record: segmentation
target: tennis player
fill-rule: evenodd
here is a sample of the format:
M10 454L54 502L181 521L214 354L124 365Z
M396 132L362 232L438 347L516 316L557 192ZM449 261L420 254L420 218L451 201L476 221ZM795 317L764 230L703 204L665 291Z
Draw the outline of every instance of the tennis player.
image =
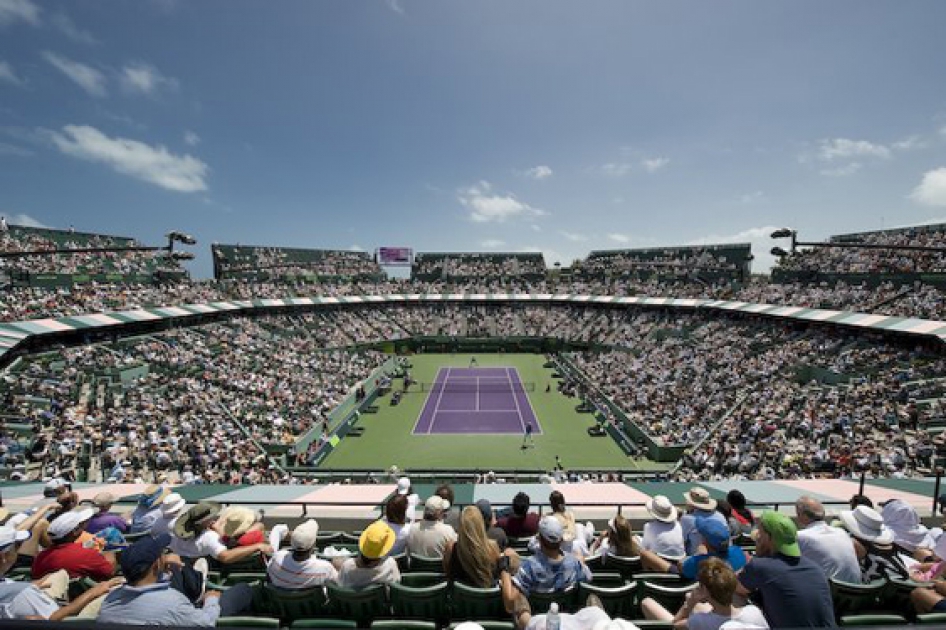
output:
M522 447L522 449L526 449L530 446L534 447L535 445L533 435L533 427L530 421L525 421L524 437Z

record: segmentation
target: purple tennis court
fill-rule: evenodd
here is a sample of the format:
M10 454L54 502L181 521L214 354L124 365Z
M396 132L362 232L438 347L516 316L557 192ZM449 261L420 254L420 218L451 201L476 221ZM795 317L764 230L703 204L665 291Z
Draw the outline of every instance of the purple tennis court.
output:
M517 370L512 367L489 367L485 368L440 368L414 429L413 434L523 434L527 425L532 424L534 434L542 434L541 427L536 417Z

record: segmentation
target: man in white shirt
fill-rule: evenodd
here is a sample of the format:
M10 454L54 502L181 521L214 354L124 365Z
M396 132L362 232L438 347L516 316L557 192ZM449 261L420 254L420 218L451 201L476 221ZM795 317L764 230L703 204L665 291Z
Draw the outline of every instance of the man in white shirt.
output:
M862 573L852 540L846 531L840 528L831 527L825 520L825 511L823 505L811 496L802 496L796 502L796 519L799 526L797 537L802 556L811 559L823 569L827 577L850 583L861 583Z
M319 526L315 519L310 519L295 528L290 537L291 549L283 549L276 552L268 567L268 575L271 584L276 587L289 590L298 590L316 587L337 579L338 573L330 562L314 557Z
M434 494L426 500L423 520L414 523L408 536L407 547L409 553L421 556L442 558L448 542L454 542L458 539L455 530L442 522L444 512L450 508L449 502Z

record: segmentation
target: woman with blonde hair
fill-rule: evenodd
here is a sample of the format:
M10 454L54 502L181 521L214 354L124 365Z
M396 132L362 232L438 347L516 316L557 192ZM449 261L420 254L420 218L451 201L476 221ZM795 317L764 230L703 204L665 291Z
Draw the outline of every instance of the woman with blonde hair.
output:
M619 514L609 521L609 527L594 544L591 549L592 553L624 557L636 557L640 555L640 547L639 540L633 535L630 523L626 518Z
M488 588L496 585L502 566L508 566L515 554L510 550L502 554L497 544L487 537L486 525L481 512L476 506L468 506L461 511L458 527L456 542L449 542L445 549L443 562L446 575L450 581L460 581L468 585L481 588Z

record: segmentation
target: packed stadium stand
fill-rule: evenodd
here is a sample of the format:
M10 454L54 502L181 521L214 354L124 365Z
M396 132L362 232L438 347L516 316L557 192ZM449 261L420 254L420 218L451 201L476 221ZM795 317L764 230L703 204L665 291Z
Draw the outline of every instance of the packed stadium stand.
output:
M160 276L162 258L150 252L6 259L7 286L0 294L0 575L0 627L38 618L84 623L153 622L186 626L444 628L471 621L484 628L542 629L554 601L565 630L624 619L640 627L670 628L673 614L697 615L686 595L723 579L764 596L739 614L750 627L942 623L946 538L942 533L941 477L946 455L946 325L938 253L823 248L786 257L771 279L751 277L748 244L593 252L566 273L549 272L541 254L418 253L410 280L387 279L369 254L339 250L213 245L215 282ZM520 397L502 395L504 387L520 392L539 422L535 431L454 435L418 432L420 405L437 414L479 414L490 401L511 401L521 422ZM136 246L131 238L9 226L2 239L6 252ZM880 245L937 246L943 225L832 237ZM524 378L493 383L495 365L516 366ZM549 409L582 426L548 449L563 428ZM566 566L561 581L543 582L549 558ZM139 621L133 600L162 592ZM808 595L789 607L793 593L770 585L793 583ZM778 563L796 557L806 577L795 577ZM818 555L814 535L830 536L832 553ZM355 453L363 465L346 467L334 463ZM180 558L160 560L166 545Z
M348 250L330 250L214 244L212 248L215 279L222 280L264 281L308 283L360 279L379 279L383 276L381 268L368 253Z

